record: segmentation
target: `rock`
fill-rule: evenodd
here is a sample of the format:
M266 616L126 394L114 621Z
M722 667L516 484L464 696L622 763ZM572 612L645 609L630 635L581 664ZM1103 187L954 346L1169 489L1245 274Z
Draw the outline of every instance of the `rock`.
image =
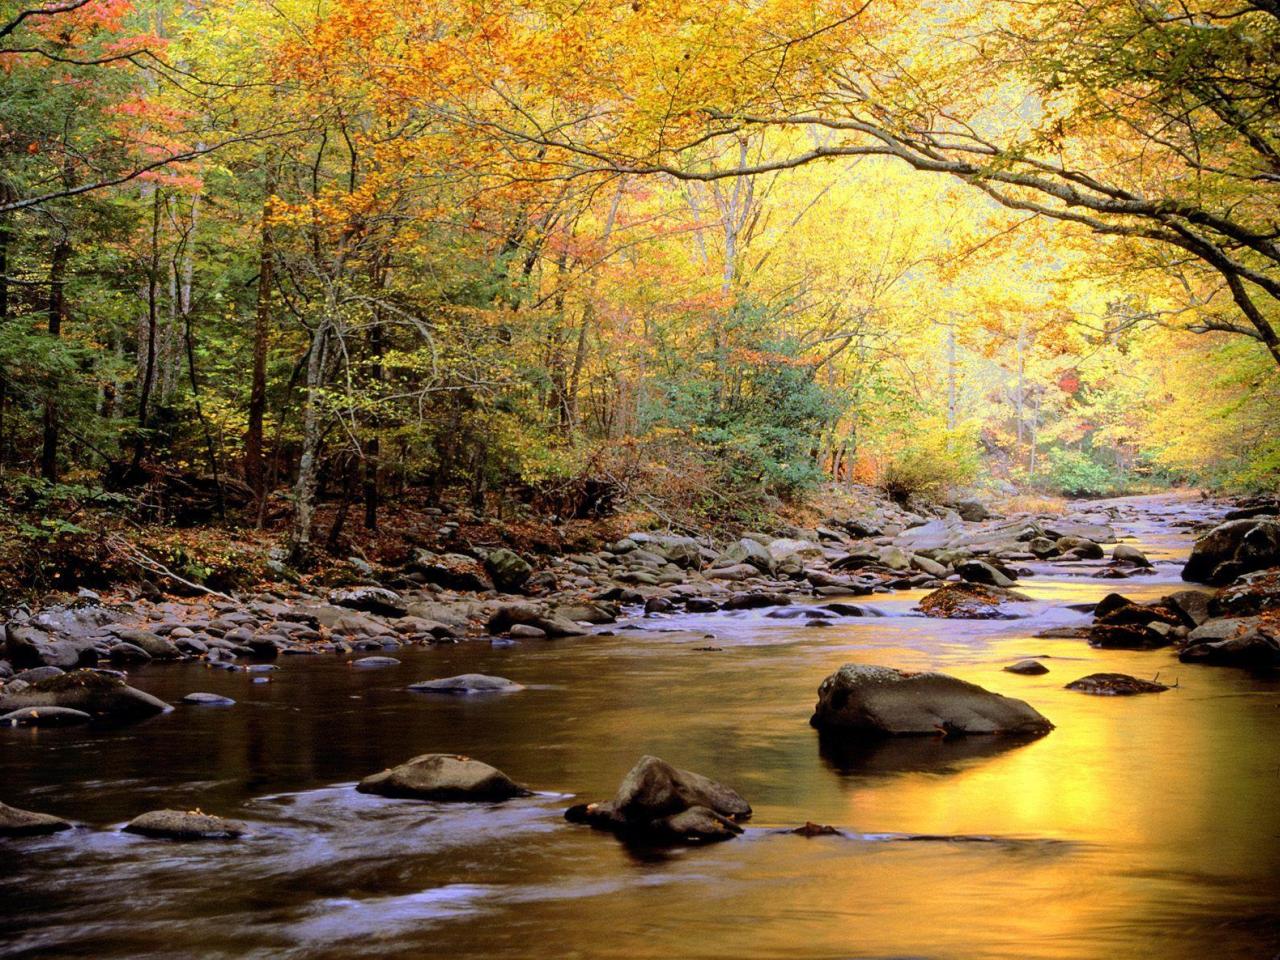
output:
M151 695L127 685L121 678L90 670L79 670L39 681L18 692L0 691L0 713L32 707L67 707L85 712L98 719L120 722L143 719L171 709L167 704Z
M7 657L16 668L52 666L62 669L72 669L79 666L91 666L97 662L98 656L93 639L46 632L30 623L24 624L11 622L4 628Z
M808 540L782 538L771 541L766 548L776 563L793 558L803 559L819 559L823 557L823 549L819 544Z
M985 505L976 500L968 499L955 502L953 506L960 518L967 522L983 522L992 516Z
M1174 593L1162 599L1161 604L1177 612L1187 626L1193 629L1207 621L1210 617L1210 594L1195 590L1183 590Z
M72 824L58 817L19 809L0 803L0 837L16 837L45 835L70 829Z
M893 570L906 570L911 568L911 555L899 546L888 546L881 549L879 553L879 563Z
M644 611L646 615L669 613L675 609L675 605L670 599L660 596L655 596L647 599L644 605Z
M351 661L352 667L364 669L376 669L392 667L400 665L401 661L395 658L386 656L368 656Z
M619 611L617 604L599 601L584 601L570 604L560 604L554 607L554 615L575 622L582 622L598 625L610 624L616 622Z
M748 565L761 572L770 573L774 570L775 562L769 551L757 541L744 537L729 545L711 564L717 570L743 565Z
M1280 637L1266 629L1246 624L1233 635L1217 640L1202 640L1188 643L1178 656L1181 662L1207 665L1230 666L1256 670L1270 670L1280 668Z
M43 680L63 675L66 671L54 666L43 666L23 670L15 675L14 679L30 684Z
M1143 680L1119 673L1095 673L1068 683L1064 688L1088 694L1104 696L1118 696L1145 693L1160 692L1171 689L1167 686L1156 682Z
M1064 536L1058 538L1055 544L1056 549L1066 558L1086 560L1102 559L1105 553L1100 543L1088 539L1077 537Z
M237 839L244 835L246 829L242 823L196 811L184 811L164 809L145 813L135 818L125 825L122 831L152 838L188 841L218 839Z
M530 795L531 791L492 766L464 756L437 753L421 755L398 766L366 778L357 785L357 791L393 798L446 801L469 801L494 802Z
M987 562L976 560L968 560L956 566L956 573L964 580L968 582L1006 588L1013 586L1015 581Z
M493 584L482 563L471 557L456 553L436 554L418 547L413 552L407 568L420 576L423 582L454 590L484 592L493 589Z
M1097 544L1112 542L1116 539L1114 530L1110 525L1074 520L1067 518L1060 518L1046 521L1042 525L1044 536L1055 539L1070 538L1091 541Z
M110 649L108 656L112 663L145 663L152 660L151 655L144 649L130 642L120 642Z
M571 821L588 823L596 828L609 830L627 838L658 843L701 843L730 839L743 831L737 822L750 818L751 806L732 789L693 772L678 769L657 757L645 756L627 773L612 801L573 807L564 814Z
M685 600L685 608L687 612L694 613L705 613L714 612L720 609L720 604L716 601L707 597L690 597Z
M540 628L527 624L515 624L510 628L508 632L511 637L519 639L543 639L547 637L547 633Z
M0 716L0 726L61 726L76 725L89 722L93 719L89 714L82 711L65 707L50 706L46 707L32 707L15 710Z
M1256 628L1259 622L1256 618L1246 617L1244 618L1225 618L1209 620L1190 631L1187 640L1189 644L1193 644L1205 642L1213 642L1238 636Z
M455 694L505 693L517 692L526 689L522 685L502 677L471 673L416 683L407 688L415 692Z
M648 547L669 562L686 569L697 568L701 563L701 549L697 541L689 537L669 535L670 536L653 536L648 539Z
M919 554L914 554L911 558L910 562L912 567L933 577L940 578L947 576L948 572L948 567L934 560Z
M1144 568L1153 566L1143 552L1130 545L1121 543L1116 545L1112 551L1112 560L1116 562Z
M832 826L819 824L811 821L807 821L802 826L783 831L784 832L809 838L821 836L843 836L843 832Z
M767 591L756 590L732 594L722 605L723 610L735 610L758 609L792 604L791 598L785 594Z
M337 606L362 612L378 614L393 617L406 616L407 608L405 601L394 591L379 587L359 587L354 589L332 592L329 597L329 602Z
M947 584L924 597L918 606L927 616L941 618L980 619L1008 619L1013 616L998 609L1002 603L1028 601L1029 597L1006 588L962 582Z
M1257 615L1272 610L1280 610L1280 569L1249 573L1243 576L1221 590L1209 601L1207 611L1209 615L1217 617L1227 616L1232 617Z
M891 736L949 736L982 735L1041 736L1051 731L1053 724L1025 702L993 693L976 685L937 672L913 673L886 667L846 664L823 681L818 692L818 701L810 724L823 731L863 739Z
M1025 659L1003 667L1003 671L1021 675L1041 675L1049 672L1048 668L1040 661L1036 659Z
M533 572L532 566L515 552L505 548L499 548L489 552L484 559L484 566L499 591L509 593L519 592Z
M1169 635L1146 624L1130 623L1096 623L1089 631L1087 639L1090 646L1105 649L1154 649L1169 645L1173 642Z
M1280 565L1280 521L1264 518L1249 518L1229 521L1218 526L1196 541L1182 574L1184 580L1220 585L1225 584L1241 574Z
M118 630L117 635L123 642L132 644L146 652L154 660L166 661L179 660L183 658L182 652L173 641L148 630Z
M839 616L846 617L863 617L868 615L865 609L854 604L836 601L824 604L823 609L827 610Z
M736 582L748 579L759 575L760 571L752 565L743 563L725 567L713 568L705 573L705 577L709 580L720 580Z
M1047 559L1058 555L1060 551L1055 541L1049 539L1044 537L1035 537L1027 543L1027 549L1036 557L1042 559Z
M182 697L180 702L191 705L214 706L233 706L237 702L233 699L225 696L207 692L193 692Z

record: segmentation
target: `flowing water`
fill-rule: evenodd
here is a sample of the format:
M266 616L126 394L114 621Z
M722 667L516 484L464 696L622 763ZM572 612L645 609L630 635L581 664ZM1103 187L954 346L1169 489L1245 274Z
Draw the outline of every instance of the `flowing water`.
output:
M759 611L632 621L613 635L495 647L483 641L397 652L403 664L383 670L353 670L339 657L286 658L267 683L190 664L138 669L131 682L172 702L193 689L223 693L239 701L229 709L185 707L132 728L0 730L0 800L94 825L40 840L0 841L0 957L907 958L1272 957L1280 948L1280 683L1235 670L1180 666L1170 651L1095 651L1080 640L1032 639L1040 629L1089 622L1069 605L1093 602L1114 588L1142 600L1172 591L1191 539L1176 523L1205 513L1194 499L1119 500L1120 527L1158 561L1157 576L1118 582L1091 578L1096 567L1038 565L1019 587L1034 598L1013 622L938 621L911 615L919 592L873 599L880 615L815 630ZM825 753L807 722L821 678L847 661L942 670L1031 702L1058 726L1047 738L1014 747L990 740L899 742L848 754ZM631 850L612 837L561 820L570 799L606 799L636 759L647 752L729 783L750 799L756 813L744 838L711 847L660 853ZM392 801L355 794L353 780L429 751L461 752L489 761L540 793L495 807ZM250 821L253 835L240 843L171 844L104 830L154 807L197 808ZM425 697L404 691L410 682L463 672L498 673L530 688L499 697ZM1063 683L1103 669L1179 683L1166 694L1099 699L1063 690ZM1000 666L1029 655L1048 655L1049 675L1008 675ZM810 820L839 827L844 835L807 838L778 831Z

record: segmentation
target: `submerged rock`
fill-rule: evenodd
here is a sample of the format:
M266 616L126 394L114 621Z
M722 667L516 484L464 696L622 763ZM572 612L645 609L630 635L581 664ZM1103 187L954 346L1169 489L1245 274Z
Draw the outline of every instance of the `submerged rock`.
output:
M500 693L510 693L526 689L523 685L502 677L471 673L416 683L411 685L408 689L415 692L455 694Z
M190 705L217 706L232 706L236 703L234 699L224 696L208 692L193 692L182 697L179 702Z
M612 800L598 803L577 805L565 812L566 819L613 832L626 838L655 843L704 843L730 839L743 831L737 822L750 818L751 806L732 789L699 774L679 769L656 757L644 756L626 775Z
M236 839L244 835L246 827L240 822L195 811L182 811L170 809L163 809L145 813L135 818L124 827L122 831L153 838L179 840Z
M153 696L128 685L119 677L93 670L79 670L38 681L17 692L0 691L0 713L34 707L67 707L87 713L98 719L113 721L139 720L170 710L169 705Z
M1162 692L1171 688L1158 682L1144 680L1120 673L1097 673L1086 676L1067 684L1066 689L1094 695L1111 696L1133 695L1143 693Z
M1004 671L1016 674L1025 675L1042 675L1049 672L1048 668L1039 660L1028 658L1003 667Z
M58 817L24 810L0 803L0 837L12 837L44 835L70 829L72 824Z
M1039 736L1051 731L1053 724L1024 701L991 692L971 683L936 672L911 673L886 667L846 664L823 681L818 691L818 701L809 724L826 732L837 732L847 737L1000 735Z
M47 707L32 707L15 710L0 716L0 726L60 726L77 725L90 722L93 718L83 711L65 707L49 706Z
M442 801L462 801L495 802L532 794L529 789L515 782L499 770L485 763L465 756L435 753L421 755L397 766L365 778L357 786L357 791L391 798Z

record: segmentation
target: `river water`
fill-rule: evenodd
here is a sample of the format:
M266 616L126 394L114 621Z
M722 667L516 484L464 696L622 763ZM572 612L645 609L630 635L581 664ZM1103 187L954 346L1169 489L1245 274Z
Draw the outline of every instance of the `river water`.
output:
M1188 497L1119 501L1119 527L1157 559L1158 576L1116 582L1089 577L1096 567L1039 565L1018 587L1034 598L1013 622L942 621L911 615L919 592L873 598L880 615L815 629L759 611L641 620L610 635L497 647L483 641L399 651L400 667L358 671L336 657L284 658L268 683L190 663L135 670L131 682L172 702L196 689L236 698L234 708L184 707L132 728L0 730L0 800L95 826L35 840L0 841L0 957L929 958L1275 957L1280 946L1280 683L1231 669L1180 666L1170 651L1093 651L1081 640L1032 639L1043 628L1089 622L1069 605L1095 601L1114 589L1143 600L1174 590L1191 538L1175 524L1207 509ZM1028 701L1058 725L1045 739L1013 747L982 739L892 743L853 755L825 753L807 723L821 679L848 661L942 670ZM632 851L612 837L561 820L571 799L606 799L635 760L647 752L728 783L756 809L744 838L715 846L662 853ZM496 807L391 801L355 793L354 780L423 752L461 752L488 761L540 793ZM253 834L241 843L174 844L121 834L109 828L156 807L196 808L249 821ZM408 683L465 672L498 673L528 686L519 694L471 699L409 694ZM1103 669L1179 683L1166 694L1099 699L1062 689L1065 682ZM1007 662L1047 654L1050 674L1025 678L1000 671ZM778 832L810 820L839 827L844 835L809 838Z

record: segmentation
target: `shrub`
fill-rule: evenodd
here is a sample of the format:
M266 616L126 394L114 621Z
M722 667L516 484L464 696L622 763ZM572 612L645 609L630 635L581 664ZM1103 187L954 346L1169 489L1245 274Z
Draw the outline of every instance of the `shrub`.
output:
M950 430L944 427L931 429L927 423L925 428L908 439L887 461L882 469L878 485L895 502L904 503L913 498L936 500L943 498L951 489L971 484L978 475L980 463L976 433L969 425Z

